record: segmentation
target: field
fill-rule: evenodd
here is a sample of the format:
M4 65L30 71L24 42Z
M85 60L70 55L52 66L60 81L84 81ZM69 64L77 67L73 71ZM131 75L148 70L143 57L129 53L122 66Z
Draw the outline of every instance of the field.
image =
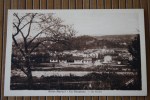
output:
M92 71L91 68L61 68L61 71L60 68L50 69L53 71L45 71L47 70L41 71L34 71L32 72L33 78L33 82L31 90L135 90L140 89L139 85L137 81L138 80L136 72L132 71L128 72L118 71L100 71L96 70L99 68L96 67L92 68ZM13 74L11 78L11 89L14 90L26 90L28 87L28 83L27 78L22 72L18 70L15 73L15 70L13 70L12 73Z

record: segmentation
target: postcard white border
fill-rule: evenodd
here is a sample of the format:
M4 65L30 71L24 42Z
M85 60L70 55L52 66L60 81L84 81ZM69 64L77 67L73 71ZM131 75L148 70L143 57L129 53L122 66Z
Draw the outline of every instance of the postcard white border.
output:
M142 81L142 90L10 90L10 86L11 68L11 60L12 42L12 31L13 27L12 22L12 17L14 12L29 13L45 13L56 12L63 11L61 10L8 10L8 18L7 31L7 35L6 52L5 69L5 73L4 92L4 96L146 96L147 94L147 83L146 64L146 53L145 42L145 38L144 19L144 10L142 9L112 9L103 10L97 9L93 9L91 10L93 11L98 11L101 13L135 13L135 12L139 14L139 24L140 36L141 54L141 63ZM83 10L79 9L81 10L63 10L64 11L88 11L92 9L90 9L88 10Z

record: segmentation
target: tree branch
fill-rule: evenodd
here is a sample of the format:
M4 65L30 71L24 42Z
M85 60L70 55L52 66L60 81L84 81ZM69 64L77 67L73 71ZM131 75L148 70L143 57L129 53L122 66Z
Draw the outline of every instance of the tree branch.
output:
M19 34L18 28L17 31L15 34L12 34L14 37ZM13 23L16 28L18 27L14 24L16 23Z
M17 47L20 51L25 58L25 56L24 51L20 48L14 36L12 36L14 42Z
M21 17L20 20L21 21L26 17L30 15L32 13L30 13L26 14L26 15Z
M39 35L43 33L43 31L44 31L51 27L53 25L51 25L46 28L42 30L38 33L36 34L38 35L36 35L30 40L28 45L30 45Z
M30 33L31 27L32 22L36 14L34 16L33 14L29 24L28 32L25 38L27 38L28 37Z
M20 30L21 30L27 25L31 22L30 21L28 22L21 27Z
M36 48L45 41L46 41L48 40L44 40L39 42L31 49L30 53L32 53L35 49Z
M15 23L13 23L14 25L17 29L17 33L12 36L15 36L19 34L19 31L24 39L25 38L22 31L19 29L20 28L16 26Z
M20 19L16 13L14 13L14 17L15 15L18 20L18 26L16 27L19 27L21 22Z
M28 75L27 71L22 67L24 66L21 66L21 70L27 75Z
M14 64L18 66L16 67L22 67L20 68L21 70L22 71L27 75L27 73L25 69L24 70L23 66L17 63Z

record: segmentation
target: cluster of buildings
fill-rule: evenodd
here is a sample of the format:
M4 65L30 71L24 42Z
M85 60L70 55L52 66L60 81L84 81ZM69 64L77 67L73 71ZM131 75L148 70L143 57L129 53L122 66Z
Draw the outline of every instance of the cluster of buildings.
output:
M123 51L119 53L118 54L119 50L116 54L116 51L111 49L88 49L86 50L78 50L64 51L60 53L62 54L57 53L50 57L50 63L58 63L63 66L82 66L80 65L88 67L89 66L99 66L103 65L110 64L122 65L124 63L128 63L124 61L129 60L130 56L130 55L127 51ZM62 56L57 56L57 55L61 55Z
M91 49L79 50L65 50L61 52L53 51L45 51L45 48L39 47L41 48L39 48L33 52L32 53L30 57L31 62L40 63L51 63L56 64L56 63L62 66L87 66L85 67L92 66L99 66L108 64L123 65L127 64L127 60L130 60L132 58L128 50L122 49L108 49L107 47ZM13 49L13 53L12 60L16 61L20 59L23 59L21 54L14 46Z

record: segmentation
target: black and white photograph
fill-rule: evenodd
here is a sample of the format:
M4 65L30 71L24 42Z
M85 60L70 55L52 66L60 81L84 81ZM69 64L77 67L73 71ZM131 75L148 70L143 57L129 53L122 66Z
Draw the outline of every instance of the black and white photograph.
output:
M39 94L43 96L52 95L78 95L111 95L146 95L147 88L146 87L146 73L145 40L143 11L142 9L136 10L9 10L8 17L9 22L8 23L6 56L5 73L5 95L28 96Z

